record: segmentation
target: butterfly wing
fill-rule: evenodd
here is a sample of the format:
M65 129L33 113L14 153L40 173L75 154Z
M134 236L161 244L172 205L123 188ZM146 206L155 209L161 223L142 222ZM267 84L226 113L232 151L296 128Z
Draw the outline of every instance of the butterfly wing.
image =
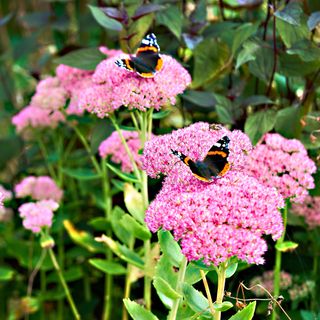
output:
M230 139L226 136L222 138L216 143L212 146L204 160L203 159L202 164L206 166L210 172L212 176L217 177L221 177L227 173L230 168L230 163L228 162L229 150L229 145Z
M138 49L135 57L132 57L132 60L135 66L135 70L140 76L148 78L153 77L156 72L161 70L163 65L163 60L159 54L160 48L157 42L156 36L152 33L145 37L142 41L140 46Z
M135 66L134 62L130 59L126 58L128 59L119 59L115 61L115 63L118 67L123 68L127 70L132 72L135 71Z

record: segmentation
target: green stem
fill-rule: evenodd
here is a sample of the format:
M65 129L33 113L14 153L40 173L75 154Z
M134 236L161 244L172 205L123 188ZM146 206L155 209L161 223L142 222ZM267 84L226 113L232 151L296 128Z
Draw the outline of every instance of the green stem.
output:
M183 294L182 289L186 271L187 265L187 260L185 256L183 256L183 258L180 264L178 275L178 277L176 287L176 292L180 293L182 295ZM178 298L174 300L172 308L170 313L168 317L168 320L176 320L177 314L178 309L180 304L181 298Z
M86 139L82 133L78 128L76 125L72 125L72 127L79 138L83 145L90 157L90 159L95 169L98 174L101 174L101 170L98 162L95 157L92 153L91 149Z
M109 221L111 220L112 200L110 196L110 188L109 177L105 159L103 159L101 168L102 176L103 192L105 203L104 209L105 213L105 218ZM105 279L105 292L104 305L103 320L109 320L111 315L112 305L112 288L113 278L111 274L106 274ZM113 257L112 252L108 246L105 253L107 261L111 262ZM109 228L107 231L107 236L112 238L112 230Z
M206 293L209 304L210 310L212 315L216 314L214 309L211 295L208 283L206 277L205 272L202 270L200 270L201 278L202 276L202 281L203 281Z
M274 288L273 295L276 300L279 295L280 293L280 279L281 267L282 253L280 250L276 249L275 263L274 270ZM283 222L284 228L282 236L277 241L276 246L278 246L282 244L284 240L286 231L287 220L288 208L289 201L290 200L286 199L286 203L284 209L282 210ZM277 320L277 315L275 310L272 314L272 320Z
M69 289L65 280L62 272L54 253L52 249L48 249L49 254L54 267L58 275L59 279L67 297L67 299L71 308L73 314L75 319L80 320L80 315L76 307L72 297Z
M118 125L116 120L114 116L112 115L110 115L110 120L112 121L113 125L118 133L121 141L128 155L133 167L133 169L137 179L140 180L140 172L135 161L131 151L129 148L127 143L125 139L119 126Z
M46 292L46 274L45 270L40 269L40 281L41 297L45 297L44 296ZM45 311L44 302L42 302L41 311L41 320L44 320L45 318Z
M56 182L57 180L57 176L53 167L49 162L47 149L43 141L39 136L38 139L37 139L40 150L45 161L50 175Z
M319 265L319 250L316 243L315 239L317 239L317 235L314 235L312 238L313 250L313 263L312 278L315 283L315 286L312 291L311 306L311 310L315 313L316 313L318 309L319 301L317 298L317 285Z
M221 304L223 301L225 285L226 275L227 263L221 263L219 267L216 269L218 276L218 282L217 295L216 302L217 304ZM214 320L220 320L221 318L221 311L216 311L214 314Z

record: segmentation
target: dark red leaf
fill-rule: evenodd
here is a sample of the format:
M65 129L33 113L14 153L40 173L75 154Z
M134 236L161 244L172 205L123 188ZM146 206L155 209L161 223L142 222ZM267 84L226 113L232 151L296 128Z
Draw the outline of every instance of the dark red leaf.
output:
M156 4L147 4L141 6L136 10L134 14L131 18L134 21L139 19L146 15L150 14L151 13L159 11L163 9L164 9L164 7L160 5Z

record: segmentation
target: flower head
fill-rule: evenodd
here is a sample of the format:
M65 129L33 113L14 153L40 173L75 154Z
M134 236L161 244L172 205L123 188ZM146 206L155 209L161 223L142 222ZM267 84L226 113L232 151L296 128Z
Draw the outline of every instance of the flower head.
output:
M274 286L274 272L272 271L267 271L262 274L262 276L257 276L253 278L250 282L250 287L253 287L253 292L258 296L265 296L268 294L263 289L255 285L257 285L258 284L262 286L271 293L273 292ZM285 290L289 288L292 284L292 278L291 274L287 273L288 272L281 271L280 276L280 289Z
M110 113L122 106L126 106L130 109L137 109L144 111L149 108L153 107L158 110L164 105L168 103L174 104L177 95L183 92L187 86L191 83L191 78L189 74L176 60L171 57L166 55L162 55L163 63L163 67L161 71L157 72L153 78L143 78L133 72L117 67L115 63L119 56L110 58L103 61L98 65L92 78L94 84L89 88L80 96L80 105L89 111L95 113L100 117L106 117Z
M111 160L115 163L121 164L122 171L127 172L132 172L133 168L129 157L122 143L119 135L117 131L114 131L111 135L100 144L99 149L99 153L102 158L106 158L108 155L112 155ZM138 154L141 144L140 140L138 136L138 132L133 131L129 131L121 130L122 134L125 139L130 150L136 163L140 166L140 161L141 155Z
M8 208L5 207L3 202L4 202L7 200L11 200L12 198L12 192L6 189L1 185L0 186L0 221L3 222L11 220L13 213L12 209Z
M183 252L189 260L196 260L203 259L205 263L218 265L234 255L247 262L259 264L264 262L262 255L267 249L266 241L261 238L263 234L271 234L274 240L281 236L283 229L282 220L278 208L284 206L282 197L277 193L275 189L266 187L258 182L255 178L248 176L240 172L234 171L212 183L203 183L196 179L188 180L187 184L175 182L173 177L166 178L162 189L148 208L145 220L150 230L154 232L160 228L173 231L175 239L180 241Z
M36 107L30 105L21 110L21 111L12 118L12 122L16 127L17 132L20 133L24 132L30 128L56 128L60 122L64 122L65 118L63 114L59 111L52 111L48 109L44 109Z
M67 91L70 101L66 111L69 114L75 114L79 115L83 114L84 110L83 108L80 108L78 100L81 93L83 91L88 87L92 85L92 77L93 71L83 70L64 65L59 65L56 70L57 77L60 81L62 87Z
M319 226L320 226L320 196L317 196L313 197L308 195L302 204L293 204L292 207L292 213L304 217L306 222L311 229L315 228Z
M198 122L185 128L174 131L170 134L158 136L146 143L143 154L142 164L148 175L152 177L157 177L160 173L171 176L187 185L190 180L194 180L192 173L186 165L180 161L177 162L177 157L172 154L171 149L178 151L189 157L194 161L199 160L203 160L213 144L226 135L230 138L229 146L230 152L228 159L231 165L231 170L241 170L244 164L246 157L246 153L252 149L251 143L247 135L237 130L231 132L224 128L217 130L212 129L208 123Z
M306 149L299 140L293 139L287 139L278 134L266 134L263 139L253 150L248 157L246 170L260 181L268 186L275 186L284 198L293 198L293 202L302 202L308 193L306 190L314 188L314 181L312 175L316 170L315 163L308 157Z
M51 227L53 215L53 211L57 210L59 206L58 203L52 200L43 200L33 203L26 203L20 206L18 210L22 219L23 217L23 225L26 229L30 230L35 233L39 233L42 227Z
M58 202L62 199L63 192L51 178L47 176L43 176L37 177L33 176L29 176L21 181L20 183L15 186L15 191L17 198L22 198L28 196L35 200L47 200L49 199Z

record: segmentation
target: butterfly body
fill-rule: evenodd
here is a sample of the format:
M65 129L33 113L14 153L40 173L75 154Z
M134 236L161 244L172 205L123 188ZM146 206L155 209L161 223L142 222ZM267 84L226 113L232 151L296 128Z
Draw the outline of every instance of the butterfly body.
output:
M152 78L156 73L162 69L163 64L163 60L159 54L160 48L157 42L156 36L153 33L146 36L142 41L139 48L138 48L135 56L130 56L130 58L120 59L116 60L115 63L117 66L125 69L131 72L135 72L140 76L146 78Z
M173 150L170 151L175 155L183 162L189 167L193 175L198 179L205 182L212 182L215 178L219 178L223 176L227 173L230 168L230 163L228 162L229 150L229 144L230 140L227 136L223 136L218 142L213 145L207 154L203 161L194 161L180 152Z

